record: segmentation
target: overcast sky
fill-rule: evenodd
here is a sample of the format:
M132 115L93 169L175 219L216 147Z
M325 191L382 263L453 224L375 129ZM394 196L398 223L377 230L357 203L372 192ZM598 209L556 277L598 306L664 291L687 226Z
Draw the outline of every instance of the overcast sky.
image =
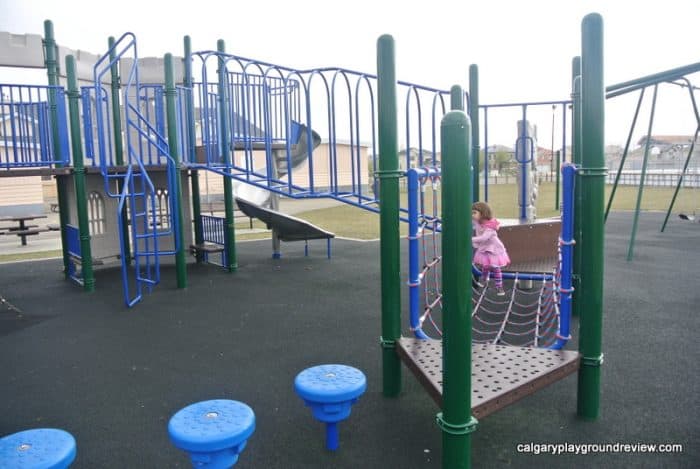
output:
M239 1L219 2L204 0L181 2L53 0L0 0L0 31L43 34L43 19L53 19L59 44L101 54L106 48L106 36L131 31L138 35L140 56L182 54L182 35L192 35L194 50L215 49L217 38L224 38L231 53L299 68L336 66L374 73L376 38L386 32L396 37L398 79L444 88L456 83L466 84L469 63L480 65L481 103L569 98L571 58L580 52L580 21L589 11L602 13L605 23L605 83L609 84L699 61L698 46L700 39L700 0L668 0L653 2L532 0L528 1L376 1L356 0L347 2L295 0ZM685 92L668 88L661 91L654 134L691 134L696 127ZM611 143L624 142L636 99L631 98L608 105L606 139ZM0 82L7 82L12 74L1 68ZM637 135L646 133L646 117Z

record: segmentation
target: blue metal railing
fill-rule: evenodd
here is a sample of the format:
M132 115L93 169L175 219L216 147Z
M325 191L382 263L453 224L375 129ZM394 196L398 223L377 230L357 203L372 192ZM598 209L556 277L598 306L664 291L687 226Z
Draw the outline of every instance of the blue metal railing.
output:
M0 169L43 167L50 167L57 164L69 165L68 134L65 93L62 87L0 84ZM50 94L55 94L56 111L60 151L60 156L55 153L49 99Z
M330 197L372 211L378 211L374 175L367 171L368 161L374 170L377 166L376 75L339 68L325 68L301 70L212 51L194 53L201 63L201 81L195 85L197 116L204 156L189 166L203 168L285 196L296 198ZM399 81L399 88L406 98L400 114L404 119L405 134L400 137L405 146L404 169L438 160L439 122L446 109L448 91ZM306 141L310 142L316 132L328 149L314 154L312 145L307 148L305 169L292 175L294 164L295 127L306 129ZM220 86L209 78L220 63L227 68L224 101L232 149L222 149L219 143L221 113L219 97ZM234 152L230 164L224 164L223 150ZM277 176L270 170L273 159L281 166Z
M77 267L74 260L82 260L82 252L81 248L79 228L73 225L67 224L65 227L68 253L71 258L68 264L68 274L69 278L82 285L83 281L82 277L77 275Z
M81 100L83 132L83 138L85 150L85 158L91 166L98 166L97 153L95 148L98 143L98 138L97 133L99 129L104 133L103 137L106 142L105 146L107 153L104 157L110 167L115 165L113 146L111 110L110 94L105 88L100 88L100 97L96 98L96 86L85 86L81 88ZM100 128L97 124L95 116L96 114L95 107L102 106L102 115L106 116L106 125Z
M125 33L114 44L107 53L98 60L94 67L95 96L101 94L101 79L126 54L133 55L133 63L128 73L123 93L123 104L125 123L126 148L128 157L126 170L112 169L108 149L111 144L105 137L105 126L109 125L108 112L101 106L95 106L96 128L99 165L105 181L105 193L119 199L117 215L122 257L122 279L125 303L130 307L142 299L144 285L150 288L160 282L160 256L174 254L180 249L182 241L179 237L178 221L179 206L176 198L170 196L176 180L180 175L170 154L167 142L162 136L165 122L161 87L140 86L138 74L138 56L135 36L131 33ZM160 223L158 209L160 201L156 197L156 189L147 171L146 165L163 163L167 165L167 185L166 189L168 208L167 228L159 229ZM162 236L174 236L174 250L161 250L159 244ZM134 289L132 294L129 271L130 260L127 255L129 243L134 264ZM126 238L122 214L126 209L130 217L130 239ZM121 191L113 192L111 181L122 183Z
M206 215L201 215L202 223L203 227L204 241L220 245L225 245L224 236L225 218Z
M138 88L138 112L148 126L140 126L145 133L142 137L138 139L138 153L142 161L147 165L161 165L168 164L166 160L170 153L163 152L168 150L167 144L161 136L166 135L165 88L161 85L140 85ZM158 141L164 145L153 144Z
M522 136L515 138L514 161L522 167L532 163L532 157L535 153L535 142L527 133L525 128L527 124L528 112L533 109L553 108L553 111L561 108L561 129L559 142L561 146L561 161L566 163L568 141L567 124L571 118L567 118L572 100L560 100L558 101L540 101L509 103L483 104L478 107L483 111L484 165L483 169L484 177L483 189L484 193L484 201L489 201L489 189L490 157L492 153L489 147L490 133L489 122L493 122L495 111L501 109L519 111L522 130ZM520 196L524 202L527 198L527 185L521 182L521 191ZM525 208L523 204L520 208L519 214L521 219L526 219ZM525 171L520 170L523 176ZM556 141L553 137L552 142ZM554 133L554 127L551 132Z
M201 218L203 230L203 241L217 245L224 246L224 250L221 253L221 258L220 263L216 264L222 266L222 267L226 265L225 261L227 252L225 248L225 236L224 232L225 228L225 219L226 218L206 215L201 215ZM210 262L208 253L204 252L204 257L206 262Z

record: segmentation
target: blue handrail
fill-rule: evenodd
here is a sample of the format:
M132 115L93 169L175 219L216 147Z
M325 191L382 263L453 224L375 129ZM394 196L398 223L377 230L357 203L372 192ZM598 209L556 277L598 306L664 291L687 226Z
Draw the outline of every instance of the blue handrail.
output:
M179 207L177 198L169 196L180 174L170 154L168 143L163 136L165 125L162 86L140 86L138 74L138 55L135 35L126 32L114 44L105 55L98 60L93 69L95 96L100 96L102 77L128 53L134 57L124 89L124 108L126 144L128 158L126 170L111 172L111 142L105 142L104 127L110 123L104 118L105 110L100 104L95 106L99 163L105 182L105 191L108 195L119 199L117 215L122 256L122 276L125 302L129 307L141 300L143 293L142 286L146 285L149 289L160 282L160 255L173 255L181 248L182 242L179 236ZM168 221L166 229L159 229L155 186L148 173L144 158L151 164L160 164L165 157L168 201ZM130 259L126 258L127 247L130 241L125 235L124 222L121 215L128 206L130 216L130 233L135 276L135 290L132 295L129 282L129 267ZM160 237L173 235L175 250L160 250ZM119 193L113 193L110 184L112 180L121 181L123 185ZM139 110L139 101L146 101L145 114ZM152 115L150 107L151 100L156 104Z
M50 167L58 164L67 165L70 161L70 153L68 149L68 131L64 88L56 86L47 86L0 84L0 151L0 168L6 169L40 167ZM55 155L52 128L54 123L58 128L60 155ZM55 94L56 114L57 122L53 123L49 102L49 94Z

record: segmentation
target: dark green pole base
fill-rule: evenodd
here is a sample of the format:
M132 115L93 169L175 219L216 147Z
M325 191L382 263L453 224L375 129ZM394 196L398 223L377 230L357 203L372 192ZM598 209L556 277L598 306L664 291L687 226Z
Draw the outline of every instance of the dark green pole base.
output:
M396 342L392 340L379 339L382 347L383 377L383 393L384 397L396 397L400 394L402 382L401 363L400 359L396 351Z
M445 422L442 413L437 413L436 420L438 425L442 431L443 449L443 460L442 467L445 469L469 469L471 466L471 435L476 429L478 424L478 420L472 416L467 422L458 424Z
M603 354L598 357L582 357L581 366L579 370L578 381L577 406L577 415L582 419L591 421L595 420L599 417L600 397L601 367L603 360Z

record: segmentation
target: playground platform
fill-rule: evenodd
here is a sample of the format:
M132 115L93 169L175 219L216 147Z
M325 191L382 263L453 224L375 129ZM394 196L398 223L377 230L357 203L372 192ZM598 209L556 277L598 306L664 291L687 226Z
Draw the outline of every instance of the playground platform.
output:
M300 250L289 250L281 260L271 260L269 240L239 243L239 271L230 275L212 265L190 265L189 288L177 291L173 266L163 269L163 284L132 310L123 305L118 269L99 272L96 293L87 294L61 278L59 260L0 265L0 354L4 376L0 384L0 436L33 427L60 427L74 434L79 449L74 468L189 468L187 457L169 443L166 426L170 416L185 405L206 399L227 398L244 401L256 411L257 428L236 468L439 468L442 436L435 423L437 405L405 367L402 394L397 400L381 396L380 325L378 242L354 242L338 239L334 244L334 258L326 260L324 241L311 242L309 258ZM596 422L583 422L576 417L576 378L567 378L483 419L473 435L473 467L629 468L699 467L700 412L698 402L700 350L697 346L700 264L700 225L674 218L664 234L658 233L662 214L642 214L634 263L625 262L632 213L614 213L608 221L606 239L606 278L601 414ZM336 362L358 367L367 374L368 389L341 430L342 449L334 454L324 450L321 425L312 419L292 388L295 375L310 365ZM516 448L529 444L682 443L683 453L523 455Z

